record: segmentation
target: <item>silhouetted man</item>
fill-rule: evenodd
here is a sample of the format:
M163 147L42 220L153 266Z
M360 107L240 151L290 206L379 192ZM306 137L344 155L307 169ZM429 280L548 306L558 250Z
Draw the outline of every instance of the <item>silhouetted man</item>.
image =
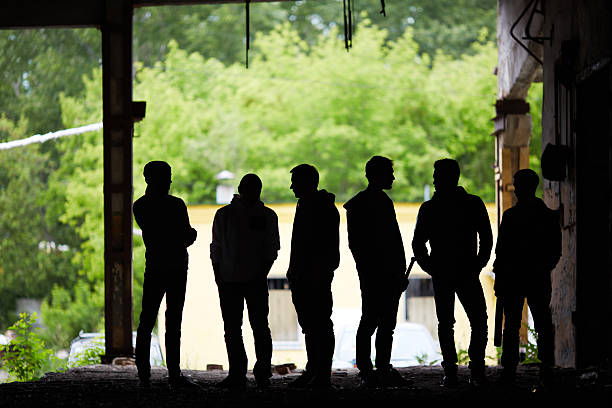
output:
M554 364L554 345L552 320L550 308L551 292L551 272L561 256L561 235L557 212L549 209L541 199L534 195L539 182L539 177L533 170L523 169L515 173L513 182L518 204L504 212L499 230L496 248L496 259L494 263L496 296L502 301L505 318L503 337L503 351L501 361L503 367L502 382L514 383L516 368L519 362L519 330L521 326L523 306L526 298L532 314L538 337L538 356L541 361L540 378L542 385L549 385L551 368Z
M246 385L247 359L242 336L242 319L245 300L247 305L249 320L254 335L256 362L253 371L258 387L262 388L270 385L272 349L272 340L268 322L269 313L267 276L280 248L277 214L260 201L262 182L256 174L247 174L242 179L238 188L239 194L234 196L230 204L219 209L215 214L210 249L210 254L218 288L221 311L224 322L225 340L229 363L229 375L218 384L224 388L242 388Z
M166 332L165 336L166 358L170 386L190 385L189 381L181 375L180 364L180 346L182 315L185 297L188 263L187 247L193 244L197 235L196 230L190 226L186 205L180 198L169 195L171 180L171 167L164 161L152 161L145 165L143 174L147 185L145 194L134 203L133 210L136 221L141 230L146 250L145 256L146 261L141 312L136 344L136 362L141 383L145 386L149 386L150 376L150 350L151 334L154 327L162 297L166 294Z
M396 323L398 304L402 293L405 276L406 262L403 243L392 201L383 190L392 188L394 179L393 162L386 157L374 156L366 163L365 171L369 186L343 205L347 211L348 242L356 264L360 282L362 305L362 313L356 338L356 364L360 372L362 386L400 386L408 383L390 364L393 336ZM370 357L371 349L371 338L376 329L376 372L373 371L373 365Z
M478 386L486 383L484 358L487 339L487 317L485 300L479 277L480 271L488 262L492 247L492 234L489 220L485 205L479 197L467 193L458 183L460 172L458 163L451 159L443 159L435 162L433 175L435 191L432 199L422 204L419 211L412 244L413 250L418 263L424 271L431 275L434 289L434 296L438 321L438 334L443 360L442 364L444 369L443 385L450 387L457 387L457 358L454 340L454 310L456 293L466 313L471 327L471 337L468 352L470 360L471 384ZM429 254L426 245L428 241L431 249Z
M334 202L334 195L324 190L318 190L319 174L313 166L306 164L301 164L291 170L291 188L298 199L292 232L290 262L287 275L298 320L304 334L308 361L305 369L301 376L292 383L291 387L330 388L331 366L335 343L333 325L331 318L333 302L332 298L331 285L335 270L339 264L339 214Z

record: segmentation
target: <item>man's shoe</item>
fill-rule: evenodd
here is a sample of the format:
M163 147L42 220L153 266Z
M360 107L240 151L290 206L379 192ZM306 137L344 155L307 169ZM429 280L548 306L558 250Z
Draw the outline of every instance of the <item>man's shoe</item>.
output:
M233 375L229 375L217 384L217 387L225 389L238 390L246 388L246 377L244 377Z
M396 369L391 367L390 369L386 370L377 370L377 374L380 384L384 387L403 387L412 385L413 382L404 378Z
M287 385L291 388L306 388L309 383L313 380L313 376L310 372L306 371L303 371L301 375L290 383Z
M360 383L359 388L376 388L380 385L379 378L373 370L366 371L361 371L359 374L360 379Z
M314 376L311 381L307 384L306 388L310 390L321 391L329 391L334 389L331 383L331 379L329 377L319 376Z
M471 375L469 379L469 383L472 387L477 388L481 388L486 387L490 384L489 383L485 375L483 374L480 374L476 375Z
M266 389L270 387L271 383L270 379L266 377L255 377L257 386L257 388L262 389Z
M507 369L503 369L498 381L501 386L511 387L515 384L516 376L516 372L513 370Z
M151 388L151 382L149 377L139 377L139 385L140 387L148 389Z
M447 388L457 388L459 384L458 382L458 378L456 374L450 374L446 375L442 378L441 385Z
M447 388L454 388L458 387L458 379L457 372L458 368L456 364L449 364L444 362L442 363L444 370L444 377L442 378L441 385Z
M182 389L193 388L191 389L202 388L192 380L185 376L181 374L181 375L169 377L168 380L168 384L171 389Z

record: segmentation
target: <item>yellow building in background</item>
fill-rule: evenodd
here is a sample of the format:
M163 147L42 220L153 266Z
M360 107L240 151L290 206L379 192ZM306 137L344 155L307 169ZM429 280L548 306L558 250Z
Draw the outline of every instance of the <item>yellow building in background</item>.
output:
M198 232L198 239L189 249L189 270L182 326L181 357L181 366L186 369L204 370L208 364L221 364L225 370L228 366L218 294L209 254L209 247L212 237L212 224L215 212L220 206L192 206L188 208L191 224ZM306 357L303 337L299 330L289 291L284 282L289 261L291 235L295 204L269 205L278 214L281 243L281 249L269 275L270 299L270 323L274 342L273 364L295 363L300 368L305 367ZM336 328L345 325L357 325L361 304L359 282L354 262L348 246L345 209L338 203L341 218L340 231L340 266L336 271L332 287L334 304L334 321ZM407 297L403 294L398 311L398 322L410 321L424 324L436 340L437 324L432 296ZM395 208L408 260L412 255L411 243L419 204L396 204ZM489 339L486 356L496 356L493 344L494 314L495 297L493 291L493 280L490 273L493 259L493 253L489 264L484 268L480 278L484 289L489 320ZM455 337L458 350L468 348L470 333L469 322L458 300L455 313L456 318ZM255 360L253 338L245 306L243 321L243 336L251 370ZM164 335L164 323L165 302L162 302L159 315L159 339L165 354ZM496 213L494 204L488 204L487 208L495 238L496 230ZM427 279L427 275L415 264L410 277L416 279Z

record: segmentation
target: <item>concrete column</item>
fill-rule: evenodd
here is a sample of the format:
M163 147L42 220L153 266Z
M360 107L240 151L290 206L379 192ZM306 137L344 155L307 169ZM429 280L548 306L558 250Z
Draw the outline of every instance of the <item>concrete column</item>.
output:
M103 84L103 104L104 186L105 270L105 339L106 355L102 357L102 362L109 363L116 357L133 356L132 335L132 218L133 185L132 174L132 142L133 130L132 105L132 0L107 0L105 4L105 16L102 28Z

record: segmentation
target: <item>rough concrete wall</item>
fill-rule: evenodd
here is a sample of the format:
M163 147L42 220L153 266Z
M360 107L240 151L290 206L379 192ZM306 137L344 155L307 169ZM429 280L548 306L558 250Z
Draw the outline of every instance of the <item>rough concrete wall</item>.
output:
M546 1L546 13L543 31L547 33L554 27L552 44L548 42L544 48L544 71L543 75L544 87L543 126L543 146L556 142L555 129L555 90L554 63L560 55L562 43L567 40L577 40L578 46L576 73L581 72L610 54L611 44L610 30L611 18L609 0L567 0L565 1ZM552 307L555 326L556 363L561 366L568 367L576 366L577 356L580 352L576 347L576 329L573 319L578 300L576 296L589 296L576 293L577 273L592 273L592 271L577 271L577 222L580 218L579 211L589 211L585 208L579 209L576 205L576 169L573 165L576 161L574 146L576 142L574 134L566 134L566 129L562 126L559 130L560 143L570 147L570 162L567 179L561 183L544 181L544 198L549 207L556 208L563 203L563 255L557 267L553 272L553 292ZM561 103L558 110L562 119L569 114L568 108Z
M525 99L528 90L532 82L536 81L541 76L542 68L538 62L534 59L511 37L510 30L531 0L498 0L498 23L497 38L499 51L497 72L498 80L498 99ZM543 52L543 47L533 41L521 40L525 45L541 59ZM513 31L520 40L524 33L529 13L526 13ZM531 26L531 35L540 35L543 19L536 14Z

